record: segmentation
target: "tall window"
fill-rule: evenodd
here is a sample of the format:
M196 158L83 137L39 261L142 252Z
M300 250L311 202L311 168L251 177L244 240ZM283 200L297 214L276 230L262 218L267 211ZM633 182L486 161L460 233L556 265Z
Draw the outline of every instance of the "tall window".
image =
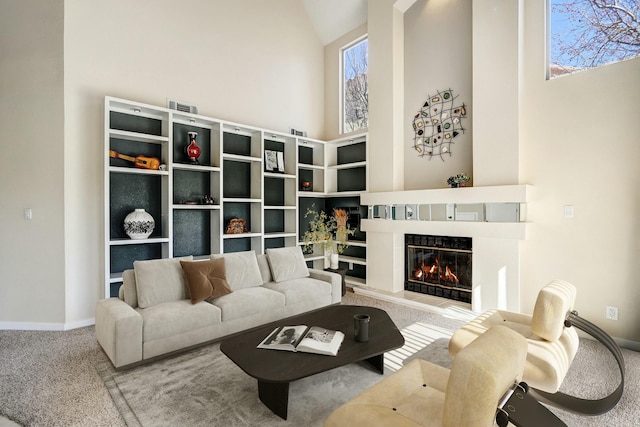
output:
M341 99L342 105L342 133L346 133L361 129L368 128L368 39L364 38L357 41L342 50L342 95Z
M550 8L549 78L551 78L640 56L640 0L549 0Z

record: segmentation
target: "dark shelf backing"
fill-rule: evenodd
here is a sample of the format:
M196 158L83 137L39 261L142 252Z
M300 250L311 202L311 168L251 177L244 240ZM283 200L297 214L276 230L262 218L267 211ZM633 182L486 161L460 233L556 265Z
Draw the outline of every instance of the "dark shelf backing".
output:
M185 202L192 201L200 203L205 195L212 195L216 197L216 203L219 203L218 197L212 194L211 187L211 181L210 172L206 172L175 169L173 173L173 203L179 204Z
M112 129L133 132L157 136L162 136L162 120L144 117L112 111L109 114L110 118L110 128Z
M240 162L229 160L224 160L223 165L224 169L223 190L223 197L228 198L251 198L251 163Z
M173 256L176 257L192 255L195 256L202 256L211 254L211 229L212 225L211 216L217 214L217 212L206 210L175 210L173 217L173 230L174 234L173 245Z
M337 171L337 191L341 192L352 191L366 191L366 167L360 167L345 169L341 169Z
M117 274L121 273L125 270L133 268L133 262L137 260L145 260L158 259L163 257L162 243L144 243L146 244L124 245L110 246L110 257L111 261L110 270L110 274Z
M353 144L342 146L337 148L337 164L340 165L358 162L366 161L366 145L365 141L360 143Z
M251 137L227 132L223 133L223 152L228 154L232 154L246 156L251 156L252 151L251 148Z

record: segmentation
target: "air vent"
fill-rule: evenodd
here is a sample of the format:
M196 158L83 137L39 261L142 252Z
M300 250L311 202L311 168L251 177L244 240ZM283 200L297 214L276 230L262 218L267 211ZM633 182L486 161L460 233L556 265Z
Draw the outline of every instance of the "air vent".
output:
M168 108L183 112L189 113L198 114L198 110L197 106L184 103L169 99L167 100Z

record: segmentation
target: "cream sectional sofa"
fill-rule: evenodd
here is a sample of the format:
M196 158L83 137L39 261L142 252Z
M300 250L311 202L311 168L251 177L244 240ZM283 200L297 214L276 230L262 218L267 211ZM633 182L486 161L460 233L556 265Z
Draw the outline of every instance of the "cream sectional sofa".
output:
M196 292L185 274L181 263L193 266L196 261L189 257L134 262L134 269L125 271L118 297L97 301L95 330L98 341L115 367L120 368L222 338L249 328L340 302L341 298L341 278L338 274L307 268L300 247L268 249L266 255L258 255L253 251L210 256L212 260L225 260L208 263L223 267L224 280L213 278L208 282L216 284L211 287L221 289L220 283L224 283L221 296L214 296L203 301L193 301L192 297Z

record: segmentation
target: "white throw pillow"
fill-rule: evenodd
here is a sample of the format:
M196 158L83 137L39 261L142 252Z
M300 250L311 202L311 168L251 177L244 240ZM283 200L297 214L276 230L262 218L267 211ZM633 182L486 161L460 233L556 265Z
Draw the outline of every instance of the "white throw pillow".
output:
M255 251L248 251L223 254L211 254L210 259L217 259L224 258L226 270L226 278L232 290L235 290L252 287L261 286L263 282L257 260Z
M298 245L293 247L289 247L269 249L266 251L271 269L272 276L274 281L279 282L298 278L309 277L310 274L301 249Z
M187 298L187 283L179 260L193 260L192 256L187 257L160 259L153 260L137 261L134 262L134 269L138 299L138 307L145 308L165 302L176 301L182 300Z

